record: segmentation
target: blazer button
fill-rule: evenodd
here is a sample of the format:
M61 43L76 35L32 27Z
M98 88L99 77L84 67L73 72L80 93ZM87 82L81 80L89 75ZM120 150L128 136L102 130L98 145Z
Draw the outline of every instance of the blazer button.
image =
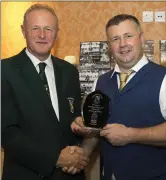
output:
M44 175L40 174L38 174L39 177L44 178Z

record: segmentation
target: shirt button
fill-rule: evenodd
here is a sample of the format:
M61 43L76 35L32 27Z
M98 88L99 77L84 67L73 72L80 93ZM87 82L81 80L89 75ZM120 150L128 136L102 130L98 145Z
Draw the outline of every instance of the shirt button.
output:
M117 104L119 101L119 99L117 99L116 102Z
M120 101L120 97L117 97L116 99L116 103L118 103Z

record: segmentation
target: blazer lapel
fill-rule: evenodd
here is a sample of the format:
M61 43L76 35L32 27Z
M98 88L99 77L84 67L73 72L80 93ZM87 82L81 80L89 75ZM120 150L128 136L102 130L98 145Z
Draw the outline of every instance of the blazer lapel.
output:
M23 78L24 81L27 85L36 99L38 101L42 103L40 104L44 104L44 108L48 110L50 114L50 111L53 111L53 108L50 100L47 95L44 87L36 69L31 61L27 55L26 55L25 51L22 51L19 58L20 62L18 65L20 66L20 77Z
M52 58L51 56L53 64L55 76L55 81L57 92L58 103L59 109L59 119L61 123L62 121L62 117L61 119L63 112L63 108L64 96L63 98L64 90L67 88L65 88L67 84L66 79L68 78L66 77L65 76L65 71L63 71L63 67L62 69L61 65L56 58L52 56Z

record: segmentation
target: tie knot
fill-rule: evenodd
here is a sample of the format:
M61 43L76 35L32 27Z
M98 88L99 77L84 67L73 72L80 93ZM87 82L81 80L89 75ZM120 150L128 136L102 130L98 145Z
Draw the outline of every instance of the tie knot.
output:
M128 70L128 71L123 73L119 73L120 81L125 82L126 82L128 78L134 71L132 70Z
M40 71L45 71L46 63L42 62L43 63L39 63L39 67Z
M120 89L121 91L126 84L126 82L129 77L134 71L135 70L128 70L128 71L123 73L119 73L120 83Z

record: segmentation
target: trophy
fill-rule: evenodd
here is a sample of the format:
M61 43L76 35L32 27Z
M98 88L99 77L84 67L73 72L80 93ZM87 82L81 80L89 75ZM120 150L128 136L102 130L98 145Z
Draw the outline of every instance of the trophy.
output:
M88 129L93 132L99 133L102 128L103 128L107 121L109 116L109 104L110 100L108 96L103 93L99 90L97 90L87 95L87 96L83 105L83 115L85 128Z

